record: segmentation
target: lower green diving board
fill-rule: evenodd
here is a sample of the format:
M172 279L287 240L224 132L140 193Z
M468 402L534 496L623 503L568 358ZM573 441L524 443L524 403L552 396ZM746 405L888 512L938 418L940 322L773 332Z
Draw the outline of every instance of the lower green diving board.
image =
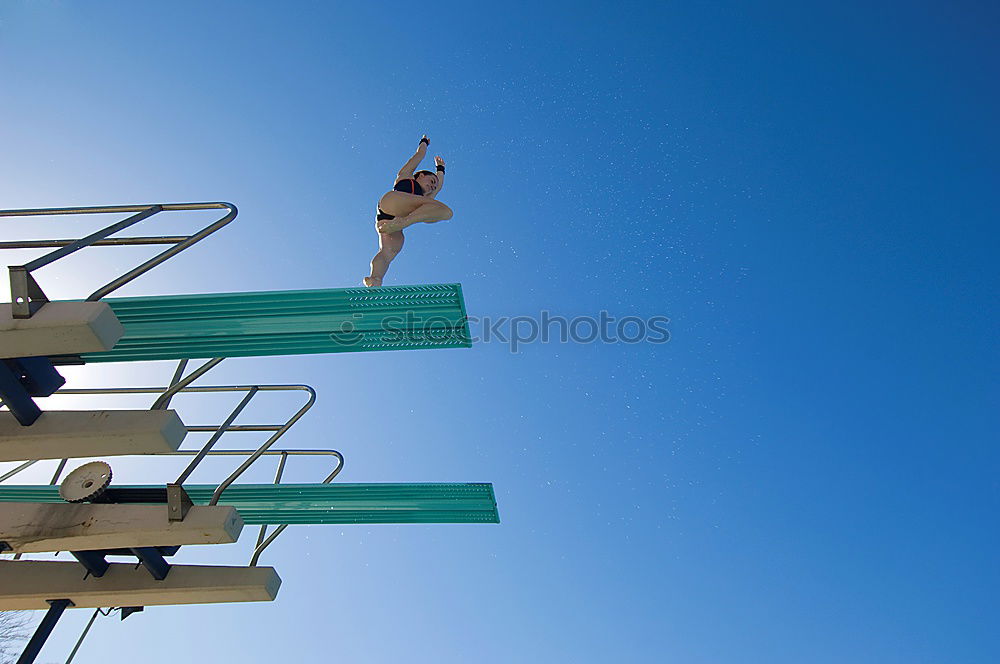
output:
M500 523L492 483L420 483L398 484L355 483L349 484L260 484L232 485L224 491L219 504L235 507L246 525L284 525L393 524L440 523ZM58 503L62 502L56 486L0 485L0 502ZM196 506L208 504L217 486L212 485L193 485L184 487ZM113 486L112 489L163 489L155 486Z
M81 353L85 362L106 362L185 359L371 351L471 347L471 340L460 283L385 287L157 296L105 299L126 332L110 351Z

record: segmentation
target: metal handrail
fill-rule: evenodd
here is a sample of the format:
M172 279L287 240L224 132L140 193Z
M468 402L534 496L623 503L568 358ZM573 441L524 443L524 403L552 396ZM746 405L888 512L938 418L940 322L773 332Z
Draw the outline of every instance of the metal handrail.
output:
M298 412L289 419L283 427L276 432L265 442L215 490L209 505L217 505L222 493L262 455L296 422L312 407L316 399L316 392L312 387L303 386L310 394L309 400Z
M273 533L265 539L267 524L261 524L257 542L250 560L249 566L255 567L263 551L288 527L288 524L279 525ZM343 468L344 464L344 458L342 454L335 450L329 450L338 460L338 464L332 472L323 480L322 484L329 484L340 472ZM288 454L282 454L282 458L279 464L275 479L274 484L279 484L282 476Z
M192 382L206 373L226 359L217 357L207 361L200 367L187 376L182 376L188 360L184 359L180 360L170 385L152 405L150 410L165 410L173 396L179 392L185 390Z
M78 652L84 640L88 634L96 619L99 614L106 617L110 615L121 608L109 607L106 611L100 607L95 610L73 649L67 658L64 664L70 664Z
M328 455L342 457L341 452L334 450L290 449L272 449L264 452L263 456L299 456ZM257 450L247 449L229 449L225 450L210 450L208 456L245 456L253 453ZM44 460L30 460L5 474L0 477L0 483L33 465ZM198 450L180 450L172 452L167 452L156 454L157 457L168 456L193 456L197 454ZM49 485L55 485L54 481Z
M229 428L238 415L242 412L259 390L257 386L253 386L248 390L246 395L222 424L209 439L187 467L181 473L173 484L180 486L189 477L215 444Z
M171 397L180 392L194 393L249 392L247 396L225 422L217 427L209 426L186 427L187 431L208 432L216 433L203 447L202 452L210 450L222 434L228 431L274 431L273 435L269 438L235 471L224 481L209 504L213 505L217 504L222 491L231 484L312 407L316 400L316 390L309 385L299 384L248 385L209 386L193 387L186 384L178 390L184 380L169 388L157 387L91 388L60 389L56 395L142 394L165 394L172 389ZM305 404L282 425L247 425L230 428L232 422L253 395L258 392L303 390L310 395ZM187 478L204 457L202 456L193 461L180 477L178 483ZM64 460L50 484L56 483L66 460ZM158 409L162 396L154 404L153 409ZM0 481L6 480L6 476L0 476Z
M113 213L135 213L129 217L78 240L40 240L0 242L0 249L23 249L57 247L55 251L20 266L9 266L13 318L30 318L38 307L49 301L30 273L87 246L106 246L172 244L173 246L103 286L87 297L85 301L97 301L211 234L232 221L238 214L236 206L227 202L205 202L201 203L175 203L109 206L0 210L0 217L39 216ZM227 213L217 221L190 236L168 236L121 238L107 239L113 234L163 211L185 211L227 208Z
M0 483L8 479L32 466L40 460L35 459L27 461L10 471L0 476Z

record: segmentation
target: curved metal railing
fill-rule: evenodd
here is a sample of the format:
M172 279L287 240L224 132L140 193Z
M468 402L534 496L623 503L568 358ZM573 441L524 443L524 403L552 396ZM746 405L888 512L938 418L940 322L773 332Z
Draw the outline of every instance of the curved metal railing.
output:
M125 219L78 240L39 240L0 242L0 249L58 248L53 252L20 266L9 266L13 318L28 318L49 300L30 273L65 256L89 246L110 246L172 244L173 246L103 286L87 297L86 301L97 301L228 224L238 215L237 206L227 202L205 202L201 203L174 203L66 208L51 208L0 210L0 217L16 217L116 213L136 213ZM207 209L228 209L227 213L220 219L192 235L108 238L113 234L161 212L172 211L209 210Z
M316 398L315 388L302 384L201 386L195 387L188 385L176 390L178 384L169 388L157 387L94 388L60 389L56 395L158 394L199 393L242 392L248 393L221 425L186 426L188 432L212 432L212 436L200 450L193 452L195 458L178 478L175 484L182 484L208 454L225 432L274 432L258 449L250 452L250 458L228 477L220 487L222 491L241 475L314 405ZM233 421L257 393L275 391L306 391L309 396L304 404L282 424L232 425ZM56 484L67 460L63 459L51 483ZM165 407L161 396L154 404L152 410ZM210 505L217 504L221 490L216 492Z
M283 524L276 527L275 531L265 539L267 525L261 525L256 544L249 563L251 567L256 566L262 552L287 528L289 524ZM330 453L338 459L338 464L330 474L323 480L322 484L330 484L344 467L344 456L337 450L326 450L322 452ZM288 454L303 451L290 451L286 453L282 451L266 452L264 453L281 453L282 457L276 474L274 484L279 484L283 473Z

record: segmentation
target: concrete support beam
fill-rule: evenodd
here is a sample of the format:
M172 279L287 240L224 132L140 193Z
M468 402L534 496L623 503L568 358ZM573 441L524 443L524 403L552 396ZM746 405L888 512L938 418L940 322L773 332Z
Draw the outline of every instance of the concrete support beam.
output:
M0 462L39 459L53 459L158 454L176 451L186 436L186 428L174 410L109 410L105 411L46 411L29 427L21 426L10 412L0 412Z
M269 567L233 567L173 565L164 581L156 581L146 570L127 563L113 563L102 578L86 577L83 568L77 562L0 560L0 611L48 609L47 599L71 599L77 608L91 608L115 606L145 606L264 601L271 601L276 597L281 581L274 569Z
M236 543L244 524L243 520L233 506L195 506L190 509L183 521L168 521L167 505L38 503L13 502L4 504L0 512L0 542L6 542L14 551L19 553L93 550L202 544Z
M11 303L0 303L0 357L7 358L64 355L73 355L88 352L100 352L110 350L124 334L124 328L114 314L109 305L103 302L49 302L44 305L29 319L13 319Z

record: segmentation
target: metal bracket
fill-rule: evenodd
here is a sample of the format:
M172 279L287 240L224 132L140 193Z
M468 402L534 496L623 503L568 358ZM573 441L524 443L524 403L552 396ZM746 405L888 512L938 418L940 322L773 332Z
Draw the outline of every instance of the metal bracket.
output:
M22 426L31 426L41 414L39 407L33 402L32 397L49 397L65 384L65 380L58 372L47 358L43 357L0 359L0 399Z
M165 559L156 547L137 547L129 550L139 559L140 564L152 575L155 580L161 581L165 579L172 566Z
M28 319L49 300L25 266L9 266L13 319Z
M191 507L193 507L193 502L188 494L180 484L167 484L167 495L168 517L168 521L183 521Z
M140 612L144 611L145 606L135 606L131 607L121 607L120 614L121 620L125 620L125 619L134 613Z
M24 384L24 373L20 364L15 360L0 360L0 400L14 416L21 426L30 426L41 416L41 410L34 402L28 389Z
M104 553L100 551L72 551L71 553L83 566L87 570L88 574L96 578L102 578L109 568L109 563L106 561Z

